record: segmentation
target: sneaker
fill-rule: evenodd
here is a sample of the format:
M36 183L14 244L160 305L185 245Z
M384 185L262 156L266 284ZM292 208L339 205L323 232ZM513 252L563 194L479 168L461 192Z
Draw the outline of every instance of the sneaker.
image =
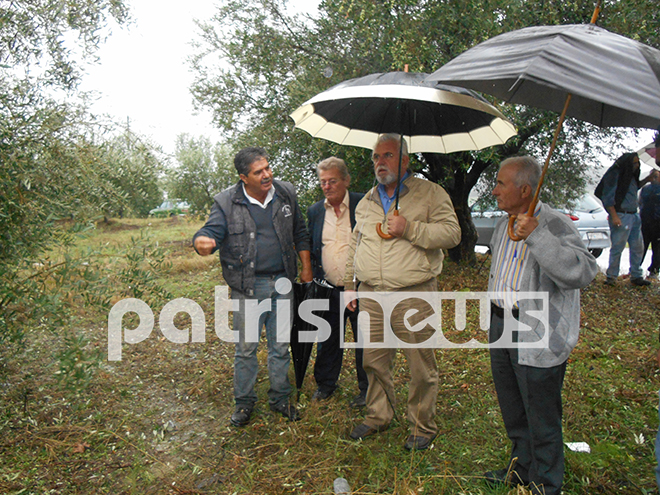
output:
M645 279L640 277L638 278L631 278L631 284L635 285L636 286L648 286L652 284L649 280L645 280Z
M270 408L273 411L281 414L290 421L297 421L300 419L300 415L295 407L287 402L285 402L275 406L271 405Z
M252 407L239 406L231 416L230 422L233 426L240 427L246 426L249 422L252 412Z
M604 285L612 286L616 285L616 278L611 277L607 277L604 283L606 284Z

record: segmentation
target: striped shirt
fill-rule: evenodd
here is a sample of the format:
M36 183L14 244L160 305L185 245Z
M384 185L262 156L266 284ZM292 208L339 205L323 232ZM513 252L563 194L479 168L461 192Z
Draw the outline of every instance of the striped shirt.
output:
M500 295L504 299L498 298L494 299L493 303L500 307L517 308L517 292L519 292L521 285L521 279L528 257L528 246L524 240L518 241L513 241L506 233L502 237L498 251L498 259L492 261L495 263L495 279L493 289L496 294ZM538 203L533 216L538 217L540 210L540 203Z

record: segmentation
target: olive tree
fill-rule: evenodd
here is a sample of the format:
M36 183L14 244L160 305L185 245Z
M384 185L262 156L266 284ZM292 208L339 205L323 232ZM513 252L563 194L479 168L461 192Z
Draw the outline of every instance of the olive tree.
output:
M191 65L197 77L192 89L198 106L212 111L215 124L229 135L233 144L239 145L258 143L272 151L276 171L305 187L310 183L315 163L332 153L346 159L360 188L369 187L369 151L343 147L311 138L301 131L294 131L289 114L305 100L339 82L371 73L401 70L407 65L412 72L431 72L472 46L500 33L532 25L590 22L595 1L525 0L395 0L376 2L365 0L321 1L315 15L290 14L284 0L220 1L214 17L201 23L197 54ZM498 163L506 156L525 153L544 159L558 115L512 104L500 108L518 128L518 135L504 145L479 152L466 152L443 155L426 153L413 158L414 170L445 186L453 200L463 232L461 245L450 253L454 259L472 258L476 237L468 203L470 193L483 177L492 177ZM598 157L621 150L617 146L627 131L602 130L588 124L569 119L562 133L542 199L549 199L557 205L575 198L585 186ZM660 29L656 2L605 0L599 25L657 46ZM301 193L311 200L318 196L318 188L312 194Z

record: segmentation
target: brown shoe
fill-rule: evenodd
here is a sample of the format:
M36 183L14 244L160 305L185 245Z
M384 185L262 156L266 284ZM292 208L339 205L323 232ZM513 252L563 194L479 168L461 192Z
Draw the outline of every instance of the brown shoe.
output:
M372 427L363 423L354 428L352 432L350 433L350 437L355 440L360 440L366 438L375 434L383 431L387 429L389 425L383 425L375 427Z
M424 450L428 449L435 437L435 435L429 438L429 437L410 435L404 445L405 449L410 451L413 450Z

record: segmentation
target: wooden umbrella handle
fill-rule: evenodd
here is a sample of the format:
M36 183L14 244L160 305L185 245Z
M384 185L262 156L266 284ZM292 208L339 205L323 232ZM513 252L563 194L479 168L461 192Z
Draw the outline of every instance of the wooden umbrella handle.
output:
M376 229L379 236L384 239L388 240L393 238L396 237L392 235L384 232L382 229L382 223L377 223ZM394 210L393 215L395 216L399 216L399 214L398 210Z
M543 184L549 165L551 158L556 147L556 144L572 98L572 94L569 93L566 98L564 107L559 119L549 151L543 167L541 176L531 203L528 210L528 215L531 216L533 215L537 205L541 188ZM517 242L523 239L515 235L514 230L514 224L517 218L517 215L511 215L508 224L507 233L511 240Z

